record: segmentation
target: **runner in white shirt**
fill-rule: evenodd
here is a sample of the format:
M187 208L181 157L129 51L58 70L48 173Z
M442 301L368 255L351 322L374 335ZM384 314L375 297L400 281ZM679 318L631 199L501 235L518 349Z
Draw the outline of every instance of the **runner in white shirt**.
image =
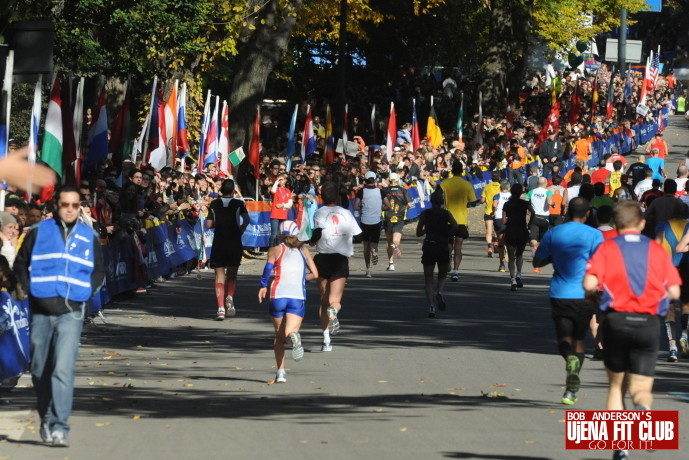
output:
M503 212L503 206L511 198L510 183L506 180L502 180L500 183L500 193L495 195L493 199L494 218L494 228L498 241L499 267L498 272L506 272L505 261L505 252L504 238L506 227L502 222Z
M378 255L377 251L381 230L382 212L385 193L376 186L376 172L370 171L365 174L365 187L358 191L356 200L354 205L354 209L361 212L360 218L366 270L366 277L372 277L372 270L371 266L378 264Z
M353 254L353 244L352 237L362 232L350 211L337 205L339 198L339 185L329 181L321 187L321 194L324 204L314 215L315 228L310 244L317 245L318 254L313 258L319 273L318 282L321 297L320 308L320 315L323 332L323 342L322 351L332 351L330 340L330 334L335 335L339 330L338 312L341 308L341 302L349 271L348 260Z

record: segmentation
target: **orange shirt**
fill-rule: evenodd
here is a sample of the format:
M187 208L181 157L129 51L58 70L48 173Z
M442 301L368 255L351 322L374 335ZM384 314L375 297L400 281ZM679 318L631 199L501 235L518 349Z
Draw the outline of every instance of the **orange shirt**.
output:
M658 157L664 160L666 157L668 152L667 147L667 143L663 140L665 139L654 139L651 144L650 147L651 150L655 148L659 149Z
M576 155L576 158L581 159L588 162L590 156L589 152L590 140L583 138L576 141L574 146Z

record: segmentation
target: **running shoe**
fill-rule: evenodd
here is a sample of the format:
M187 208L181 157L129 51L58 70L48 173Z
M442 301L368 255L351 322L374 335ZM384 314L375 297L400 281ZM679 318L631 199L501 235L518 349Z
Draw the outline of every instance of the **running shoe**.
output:
M434 305L430 305L429 308L428 318L435 318L436 316L436 308Z
M219 307L217 311L216 318L217 321L223 321L225 318L225 310L223 307Z
M570 405L574 405L577 401L578 399L575 392L568 390L566 390L563 395L562 400L561 399L562 404Z
M512 280L510 289L512 290L510 291L517 291L517 284L515 280Z
M330 343L325 343L325 341L322 345L321 350L323 352L330 352L332 351L332 347Z
M138 294L143 294L147 293L147 289L144 287L138 287L140 288L136 288L135 293Z
M286 383L286 371L283 369L279 369L277 372L277 373L275 381L277 383Z
M494 251L493 246L492 244L488 244L487 251L487 257L492 258L493 256Z
M39 433L41 438L43 442L48 443L52 443L53 438L52 437L52 433L50 432L49 423L48 421L42 421L40 426Z
M372 277L372 273L370 269L366 269L365 277L370 278Z
M389 263L388 268L387 266L387 271L395 271L395 267L394 263Z
M337 317L338 311L334 307L330 306L326 310L329 322L328 327L331 335L336 335L340 329L340 325L339 321Z
M686 337L685 339L684 337L679 340L679 343L681 351L681 356L684 358L689 358L689 342Z
M598 360L603 360L604 358L604 350L601 348L597 348L594 353L593 355L593 359Z
M65 433L61 431L55 431L51 433L52 442L52 446L55 447L69 447L69 444Z
M506 272L506 268L504 262L500 262L498 270L500 272Z
M567 375L566 380L566 385L567 389L575 393L579 390L580 386L580 381L579 372L581 365L580 361L578 357L574 355L567 356L566 365L566 371Z
M667 362L677 362L679 357L679 354L677 350L675 349L671 349L673 350L670 350L667 360Z
M535 267L533 270L534 273L540 274L541 272L541 268L539 267Z
M613 455L613 460L627 460L630 458L627 450L616 450Z
M371 257L371 261L372 265L377 265L379 259L377 251L377 249L371 249L370 251Z
M402 253L400 248L395 244L391 244L391 248L393 249L393 254L394 256L399 258L402 257Z
M523 284L522 280L520 276L517 276L515 279L516 284L518 288L523 288L524 285Z
M303 358L304 354L304 349L302 345L300 334L299 332L293 332L289 334L292 345L292 356L295 361L299 361Z
M233 301L233 297L229 295L225 298L226 317L232 317L236 316L236 310Z
M447 307L442 294L440 292L436 293L435 298L437 304L440 311L445 311Z
M451 281L456 282L459 280L459 271L457 270L452 270L450 273L450 275Z

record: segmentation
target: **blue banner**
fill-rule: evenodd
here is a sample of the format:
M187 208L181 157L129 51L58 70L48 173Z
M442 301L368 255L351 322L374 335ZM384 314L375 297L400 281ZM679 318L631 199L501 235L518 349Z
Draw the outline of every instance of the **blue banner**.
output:
M20 301L15 299L6 291L1 291L0 296L0 380L17 376L29 368L30 361L30 313L27 299Z

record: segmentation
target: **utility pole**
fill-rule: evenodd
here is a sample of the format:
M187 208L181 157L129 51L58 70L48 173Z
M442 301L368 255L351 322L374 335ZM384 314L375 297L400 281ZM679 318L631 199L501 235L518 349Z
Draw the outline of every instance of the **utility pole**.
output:
M620 31L618 43L618 68L620 72L620 76L624 78L624 72L627 67L626 64L626 50L627 28L627 11L624 7L621 11L620 20L621 20L620 27Z
M348 13L348 4L347 0L341 0L339 34L338 72L337 87L337 102L335 106L337 111L334 117L336 122L334 131L341 136L344 128L344 117L343 119L346 93L346 80L347 52L347 26L346 21ZM336 140L339 135L334 135Z

